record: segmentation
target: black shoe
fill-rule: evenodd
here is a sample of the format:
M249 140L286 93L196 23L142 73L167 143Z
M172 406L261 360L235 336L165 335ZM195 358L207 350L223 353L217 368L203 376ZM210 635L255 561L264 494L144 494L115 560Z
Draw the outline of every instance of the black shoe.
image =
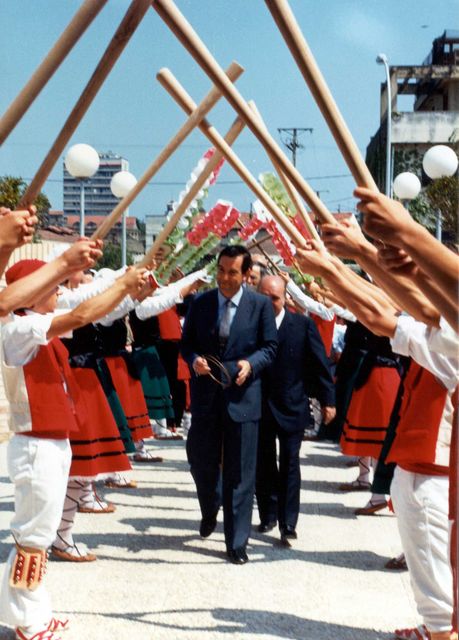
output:
M246 552L244 546L239 548L230 550L227 550L227 556L230 562L234 564L241 565L247 563L249 559Z
M266 522L262 522L258 525L257 530L260 533L266 533L271 531L276 527L277 523L276 521L270 521Z
M214 516L203 518L200 525L199 533L202 538L206 538L210 536L214 531L216 527L217 521L217 513Z
M285 525L281 527L280 526L281 539L291 540L293 539L297 539L297 534L294 526L290 525Z

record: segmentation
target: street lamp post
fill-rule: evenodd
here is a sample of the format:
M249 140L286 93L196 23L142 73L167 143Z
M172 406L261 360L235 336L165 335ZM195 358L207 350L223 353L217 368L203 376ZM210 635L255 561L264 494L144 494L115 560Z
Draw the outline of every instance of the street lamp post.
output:
M85 236L85 203L84 180L94 175L97 171L99 167L99 156L96 150L88 144L76 144L69 149L64 160L67 172L80 182L80 236Z
M120 171L113 175L110 185L111 190L114 196L121 199L125 197L137 183L137 180L133 174L127 171ZM121 260L123 268L127 263L127 243L126 224L126 220L128 213L128 208L122 213L122 231L121 254Z
M391 136L392 105L392 98L391 83L388 59L386 54L382 53L377 56L376 61L379 64L383 64L385 68L387 91L387 109L386 114L387 120L386 143L386 168L385 191L386 195L390 198L391 194L392 171L391 164L391 155L392 151Z

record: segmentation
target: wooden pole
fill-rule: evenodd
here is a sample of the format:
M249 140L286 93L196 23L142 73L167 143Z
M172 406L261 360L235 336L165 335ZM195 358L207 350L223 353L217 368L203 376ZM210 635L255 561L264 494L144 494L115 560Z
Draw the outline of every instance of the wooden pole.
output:
M140 267L148 265L170 233L174 230L180 219L191 204L197 195L218 165L223 157L222 153L216 150L181 202L172 216L158 235L154 242L145 256L139 264ZM242 131L245 125L242 120L238 117L233 123L225 138L227 144L232 145Z
M108 0L85 0L52 48L33 74L27 83L13 101L0 119L0 146L4 142L46 84L53 75L73 47L105 5ZM17 43L13 47L21 46Z
M257 118L236 88L226 76L221 68L190 25L171 0L153 0L152 5L153 7L215 84L218 86L229 102L267 151L273 154L282 170L321 221L336 224L334 218L320 200L315 192L291 163L270 134L264 131Z
M287 0L264 0L268 7L302 74L329 127L340 150L348 166L358 185L379 191L371 174L363 159L357 146L338 108L296 20Z
M276 204L251 174L232 149L214 127L210 125L207 121L204 121L199 128L217 149L219 149L227 161L255 194L278 223L286 232L295 244L300 247L305 246L305 239L296 227L291 223L289 219ZM158 80L176 101L187 113L191 113L196 106L194 102L169 70L163 70L157 74ZM251 112L251 107L247 107Z
M267 236L257 241L252 242L247 248L250 252L250 249L255 248L260 248L261 250L261 245L271 239L271 236L268 234Z
M277 274L280 270L279 268L273 261L261 245L261 241L260 241L257 246L262 254L266 259ZM245 226L239 219L237 222L241 229L245 229ZM247 247L247 250L249 250L249 247Z
M300 217L303 221L312 238L320 241L319 235L298 193L289 180L284 174L275 158L270 154L269 156L274 168L277 173ZM255 104L253 104L253 109L259 119L260 123L267 132L268 130L262 117Z
M21 199L20 207L24 208L32 204L63 151L67 143L73 134L99 90L152 3L148 0L133 0L90 79L56 139L54 143Z
M92 236L92 239L103 239L136 197L186 138L201 121L222 96L220 91L214 87L200 104L193 111L188 119L144 173L132 189L118 204L102 223ZM244 70L238 63L233 61L227 71L228 76L234 81L242 74Z

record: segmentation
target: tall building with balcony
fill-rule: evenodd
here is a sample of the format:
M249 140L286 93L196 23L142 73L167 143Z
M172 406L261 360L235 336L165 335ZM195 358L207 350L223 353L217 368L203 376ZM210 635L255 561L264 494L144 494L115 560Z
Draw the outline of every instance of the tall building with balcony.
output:
M433 144L447 144L457 151L459 147L459 31L447 30L434 40L429 54L422 64L414 66L401 65L389 67L392 114L391 125L392 153L392 171L394 176L403 171L412 171L420 175L423 154ZM379 187L384 191L386 166L387 117L388 91L387 82L381 84L381 102L380 125L367 148L366 162ZM406 111L399 109L400 96L413 96L412 110Z
M86 215L108 215L120 201L111 193L110 184L113 175L120 171L129 171L129 162L124 158L110 152L106 153L99 153L100 161L100 165L98 170L95 175L90 178L84 180L84 190L85 202L84 209ZM69 174L66 169L64 163L63 168L63 208L65 215L70 216L75 215L80 216L80 181Z

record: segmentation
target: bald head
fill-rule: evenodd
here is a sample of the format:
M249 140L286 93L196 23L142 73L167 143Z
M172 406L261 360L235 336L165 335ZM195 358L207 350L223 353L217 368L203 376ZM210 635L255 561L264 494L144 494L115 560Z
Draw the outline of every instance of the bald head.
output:
M273 307L276 317L281 312L285 305L286 297L286 283L280 276L272 275L267 275L262 278L259 287L259 292L270 297Z

